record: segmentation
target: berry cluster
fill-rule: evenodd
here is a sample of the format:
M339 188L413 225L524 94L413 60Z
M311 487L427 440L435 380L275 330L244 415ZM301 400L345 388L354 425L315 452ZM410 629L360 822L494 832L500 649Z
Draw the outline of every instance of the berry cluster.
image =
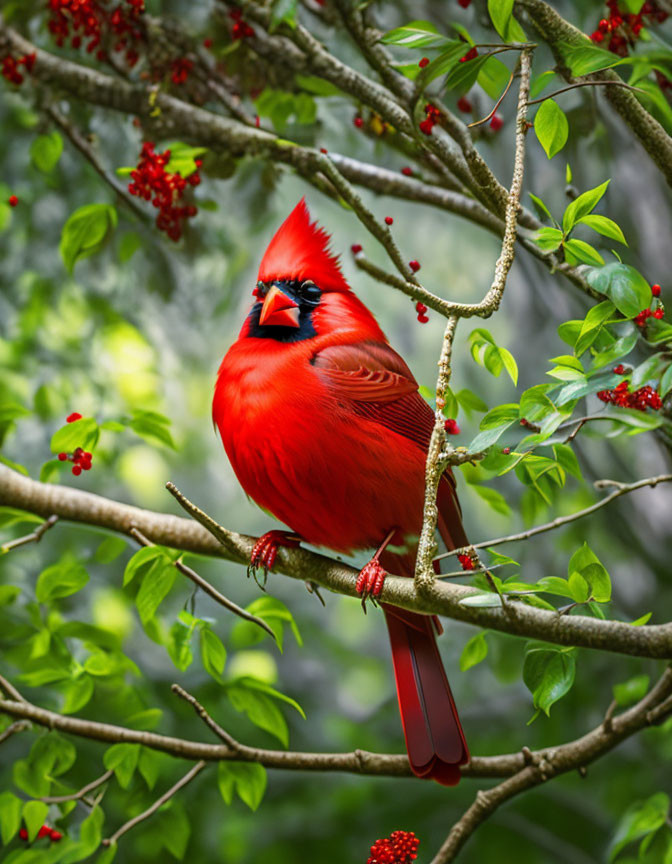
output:
M419 126L420 130L429 137L432 133L433 128L439 120L441 111L437 107L430 103L426 104L424 109L426 116L424 120L420 122Z
M85 40L87 54L96 51L97 58L102 61L107 60L107 54L101 43L107 34L114 40L113 48L114 52L124 52L127 65L132 68L139 59L137 44L144 38L139 19L145 10L144 0L125 0L111 10L105 3L96 0L48 0L50 15L47 25L58 46L62 48L69 39L71 48L78 49Z
M658 7L657 2L645 2L637 15L619 8L618 0L607 0L606 4L609 10L609 17L601 19L596 30L590 36L591 40L598 44L608 40L606 47L615 54L623 57L628 55L630 48L634 46L647 22L646 18L659 23L663 22L669 17L668 13Z
M457 556L459 562L461 566L464 571L470 571L475 569L476 563L474 559L469 553L464 553Z
M53 842L57 842L61 840L63 836L63 834L57 830L52 828L45 824L40 827L37 837L38 839L48 837ZM19 838L27 842L29 836L27 829L21 828L19 831Z
M652 317L659 320L664 317L664 311L663 307L659 307L654 310L647 308L640 311L633 320L636 325L641 328L645 327L648 318Z
M418 322L423 324L429 321L427 314L428 308L425 304L418 300L415 305L415 310L417 314L417 318Z
M378 839L373 845L366 864L411 864L417 857L417 850L420 842L414 833L397 830L392 833L389 838Z
M641 387L634 391L629 392L629 380L623 380L614 389L601 391L597 393L598 398L603 402L613 404L619 407L623 407L643 411L650 407L653 411L662 409L662 401L658 392L648 385Z
M234 22L232 29L231 36L234 41L241 40L252 37L254 37L255 33L254 29L242 19L242 11L238 8L232 8L229 12L229 16Z
M32 71L36 58L36 53L33 53L19 57L18 59L8 56L4 57L2 61L2 76L11 83L18 85L23 83L24 77L20 70L20 66L24 66L27 73Z
M194 65L193 61L185 57L179 57L171 61L171 80L176 85L180 85L186 82Z
M153 206L159 210L156 221L158 229L167 233L170 239L176 242L180 239L186 220L196 215L198 209L193 205L184 205L180 203L188 186L197 186L201 181L198 170L202 160L194 160L198 169L184 179L179 172L167 172L166 168L171 156L170 149L156 154L153 142L144 142L138 164L131 174L132 181L127 188L131 194L152 202Z
M58 455L59 461L68 461L73 462L72 475L79 476L83 470L87 471L91 469L92 465L92 454L79 446L70 454L62 451Z
M455 435L460 434L460 427L455 419L447 419L444 424L444 429L447 434Z

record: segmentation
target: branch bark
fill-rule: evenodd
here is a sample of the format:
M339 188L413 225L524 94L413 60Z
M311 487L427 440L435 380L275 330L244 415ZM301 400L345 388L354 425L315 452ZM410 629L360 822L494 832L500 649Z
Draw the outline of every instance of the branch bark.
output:
M460 585L435 583L428 594L418 595L411 579L389 576L385 581L381 601L414 611L442 615L479 626L528 638L540 639L558 644L600 649L631 655L663 659L672 658L672 623L637 627L618 621L609 621L577 615L563 616L519 603L508 603L506 616L500 609L463 606L460 601L476 590ZM145 510L79 490L53 484L41 484L0 464L0 505L13 506L44 517L54 514L67 521L77 522L129 535L134 525L152 542L193 553L223 558L247 565L255 539L220 527L222 542L218 542L208 530L190 520L168 514ZM281 549L274 571L304 582L311 581L333 592L358 598L355 585L358 570L331 558L303 549Z

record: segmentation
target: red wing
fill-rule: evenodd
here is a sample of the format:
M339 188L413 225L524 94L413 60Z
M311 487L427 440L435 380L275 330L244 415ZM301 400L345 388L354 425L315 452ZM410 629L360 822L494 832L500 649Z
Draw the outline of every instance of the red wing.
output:
M428 446L434 422L433 411L418 393L418 385L404 360L386 343L363 342L330 347L318 353L312 361L322 379L336 397L351 402L356 412L415 442L425 451Z

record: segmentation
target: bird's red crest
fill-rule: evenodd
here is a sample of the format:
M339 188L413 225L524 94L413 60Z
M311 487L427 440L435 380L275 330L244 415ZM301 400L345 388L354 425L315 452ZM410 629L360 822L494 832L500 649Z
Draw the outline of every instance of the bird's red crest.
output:
M260 265L258 279L266 283L276 280L312 280L324 291L346 291L349 287L340 269L338 256L329 250L330 235L315 222L310 222L310 213L303 197L275 234L266 250Z

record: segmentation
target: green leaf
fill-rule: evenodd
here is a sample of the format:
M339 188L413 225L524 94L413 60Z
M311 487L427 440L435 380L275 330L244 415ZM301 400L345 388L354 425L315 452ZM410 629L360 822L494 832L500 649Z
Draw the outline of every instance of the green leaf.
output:
M607 571L585 541L580 548L572 555L568 567L569 576L576 572L583 577L590 587L592 599L598 602L608 602L611 598L611 581Z
M447 37L440 35L436 26L429 21L417 20L390 31L379 40L385 44L392 44L411 49L443 47L447 43L451 41Z
M27 801L23 807L22 815L28 832L28 842L33 842L36 838L39 830L45 822L49 809L48 805L41 801Z
M477 78L477 82L483 89L490 98L496 100L501 95L509 81L510 73L506 65L494 56L490 56L483 65L480 70Z
M619 707L625 708L641 700L646 694L648 690L650 679L648 675L644 674L635 676L620 684L614 685L613 690L614 699Z
M566 262L573 266L579 263L587 264L593 266L600 266L604 265L604 260L600 253L592 246L588 243L582 240L576 239L570 239L563 242Z
M65 266L69 273L72 273L76 262L97 252L102 246L106 238L117 225L117 211L112 205L104 204L91 204L78 208L68 219L63 227L59 250Z
M488 405L476 394L472 391L466 388L463 388L455 393L454 396L458 404L465 412L469 413L473 411L480 412L488 412Z
M78 562L65 560L48 567L39 575L36 586L36 597L39 602L46 603L59 598L70 596L83 588L89 582L89 576L83 565Z
M660 395L664 398L672 389L672 364L666 370L662 376L659 387L659 391Z
M569 132L569 125L565 114L553 99L546 99L539 107L534 119L534 127L535 133L549 160L562 149L567 141Z
M643 309L649 307L651 300L651 290L649 284L635 268L619 262L614 262L599 269L589 272L587 276L588 282L594 289L610 298L618 310L629 319L635 316Z
M101 542L94 555L94 560L98 563L107 564L112 562L121 554L125 551L127 544L125 539L115 536L110 536Z
M464 62L457 62L447 76L444 82L444 88L448 90L456 90L464 92L471 88L481 74L489 59L488 55L485 54ZM462 57L466 53L465 46L462 46Z
M112 746L105 752L103 759L104 765L106 769L114 771L117 780L120 786L124 789L128 788L137 766L140 753L140 745L136 744L119 743Z
M528 194L539 213L547 218L551 221L553 221L553 218L548 208L542 199L532 193L527 192Z
M271 11L271 20L269 32L274 32L281 24L286 23L293 29L296 27L296 19L298 8L298 0L273 0Z
M508 350L497 346L490 332L483 328L476 328L471 333L469 338L471 353L474 360L487 369L497 378L504 367L515 385L517 383L518 372L515 360Z
M129 560L124 571L123 586L127 585L140 573L145 573L149 570L149 565L159 559L168 559L167 550L163 547L156 545L152 546L143 547L135 553Z
M33 140L30 149L30 156L32 161L36 168L42 172L47 173L51 172L55 167L59 160L63 150L63 141L61 136L56 130L48 134L39 136Z
M207 627L203 627L200 633L200 641L201 655L204 668L215 680L221 682L221 676L223 672L227 655L226 650L221 640L214 631Z
M507 516L511 514L511 510L506 500L503 495L494 489L476 484L473 484L469 487L480 496L483 500L487 502L494 511L502 515Z
M506 403L490 410L482 419L479 428L482 430L498 428L504 424L518 420L519 416L519 405L516 403Z
M122 237L118 247L119 261L123 264L130 260L134 254L142 245L142 240L139 234L135 232L127 232Z
M582 77L599 70L613 67L624 62L611 52L585 43L577 46L564 46L565 61L575 77Z
M615 304L609 300L602 302L591 308L582 323L578 338L575 345L575 352L578 357L593 344L605 323L614 314ZM561 404L558 399L556 404Z
M523 678L524 682L532 694L534 706L549 715L551 707L570 690L574 682L576 669L574 649L558 649L544 646L530 648L526 653L523 670Z
M9 791L3 791L0 795L0 835L3 845L8 845L19 829L21 824L22 800Z
M249 763L220 761L218 767L218 785L223 799L228 806L232 803L234 790L245 804L253 811L257 809L263 798L267 783L267 776L265 768L257 763Z
M488 0L488 11L494 26L500 36L504 42L523 42L527 39L525 33L520 25L512 16L514 0Z
M246 607L247 611L265 621L272 628L279 650L283 651L284 631L284 626L288 624L299 647L304 643L297 625L290 611L284 603L276 598L266 595L256 599ZM264 631L254 623L242 620L238 620L235 624L231 634L232 645L236 648L244 648L260 643L265 637Z
M177 571L173 564L163 559L156 559L144 576L141 586L136 597L136 605L143 625L149 624L159 606L171 590L177 575Z
M139 755L137 768L150 790L154 788L160 772L161 763L163 758L162 754L150 748L142 746Z
M487 655L488 651L488 647L486 639L486 631L478 633L467 642L464 647L461 654L459 663L461 671L466 671L481 662Z
M452 40L447 42L440 54L435 58L423 69L419 71L416 77L418 88L423 89L427 87L431 82L440 77L451 72L459 63L460 58L465 54L465 43L457 40Z
M620 822L610 848L609 861L613 862L618 856L621 850L629 844L645 836L658 830L666 821L670 807L670 799L667 794L660 792L643 801L634 802L624 815Z
M581 480L582 474L576 455L570 446L564 443L554 444L552 449L556 460L564 470Z
M130 428L138 435L151 443L161 443L173 449L177 448L167 427L170 423L170 420L162 415L152 411L136 410L133 414L131 421L129 423Z
M568 581L560 577L549 576L539 580L534 587L543 592L565 597L573 599L573 593L569 585Z
M591 364L591 374L601 369L605 366L610 365L630 353L639 339L637 331L626 336L622 337L617 340L610 346L594 355Z
M72 714L77 712L88 703L93 695L94 689L94 682L90 675L86 674L82 674L77 678L64 684L62 690L64 697L64 701L61 710L62 714Z
M539 96L550 83L556 79L557 73L553 70L548 70L536 76L533 77L530 89L530 98L533 99Z
M341 90L330 82L317 76L305 75L297 74L295 77L296 83L303 89L318 97L341 96ZM417 70L417 64L413 64Z
M615 221L605 216L594 214L588 214L577 221L577 224L581 223L586 225L600 234L628 246L627 242L621 229Z
M610 180L607 180L599 186L587 191L580 195L568 205L564 212L562 226L565 233L568 234L577 223L581 219L592 211L599 202L605 193L609 184Z
M550 226L544 226L538 230L534 237L534 241L538 247L544 251L554 251L558 249L562 243L563 239L563 234L561 230Z
M179 142L169 142L166 146L165 150L170 150L170 158L166 166L166 171L172 173L178 173L183 177L188 177L199 169L194 160L201 158L207 152L207 148L203 147L197 147L177 141Z
M85 450L90 450L96 445L99 435L98 424L94 418L84 417L78 420L66 424L56 431L51 439L50 448L53 453L66 452L71 454L78 446Z
M279 740L285 748L289 745L289 733L286 720L279 708L272 698L265 694L247 686L244 678L240 680L244 683L227 685L227 695L234 709L245 714L253 724L268 732Z

